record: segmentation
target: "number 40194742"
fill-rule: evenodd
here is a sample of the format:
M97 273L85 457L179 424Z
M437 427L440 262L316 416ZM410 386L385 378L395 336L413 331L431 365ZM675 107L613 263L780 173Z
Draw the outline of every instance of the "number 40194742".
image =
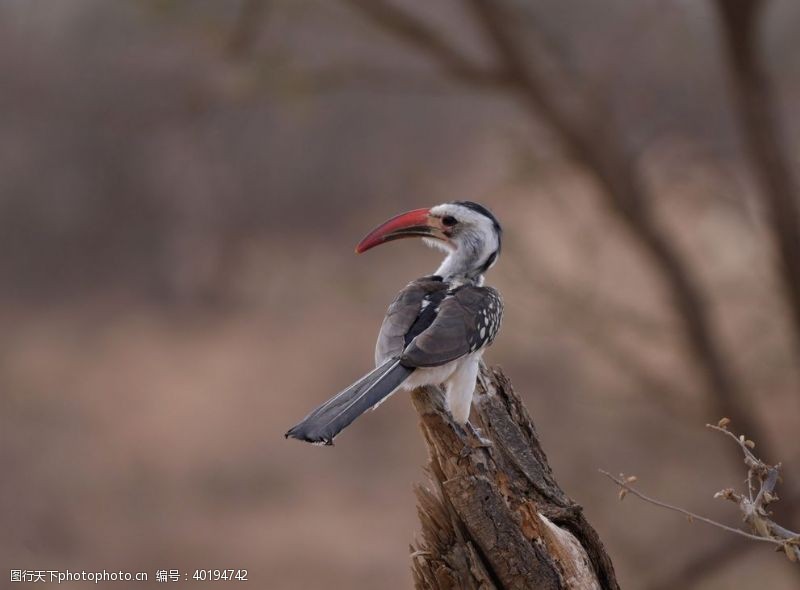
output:
M244 569L202 569L194 571L193 579L201 581L217 581L221 580L226 581L247 581L248 577L248 570Z

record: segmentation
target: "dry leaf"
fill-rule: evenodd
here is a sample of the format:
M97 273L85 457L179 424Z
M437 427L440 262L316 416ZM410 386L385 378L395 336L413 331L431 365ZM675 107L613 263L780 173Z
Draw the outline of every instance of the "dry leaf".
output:
M785 553L788 559L793 562L797 562L797 555L794 547L788 544L784 544L783 547Z
M618 497L619 499L619 501L622 501L624 499L628 492L628 490L624 488L620 489Z
M752 522L752 525L758 535L762 537L769 538L771 537L771 533L768 526L766 522L761 518L755 517Z
M731 422L730 418L724 417L720 419L717 425L720 428L726 428Z

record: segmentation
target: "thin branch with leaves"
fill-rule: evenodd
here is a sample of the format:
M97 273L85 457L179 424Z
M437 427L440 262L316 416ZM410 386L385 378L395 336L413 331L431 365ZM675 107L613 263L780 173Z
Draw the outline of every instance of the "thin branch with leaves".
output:
M716 493L714 497L728 500L736 504L743 516L743 522L749 526L750 532L727 525L677 506L653 498L639 491L631 485L638 480L635 476L624 476L616 477L604 470L599 471L620 487L619 500L624 499L628 493L650 504L682 514L692 521L696 520L751 540L773 544L782 550L791 562L800 562L800 534L773 522L768 506L779 500L775 488L780 479L781 464L770 465L757 457L753 451L756 443L742 435L737 436L727 428L730 423L729 418L722 418L717 425L707 424L706 427L721 433L735 441L741 448L747 468L747 488L745 492L738 492L733 488L726 488Z

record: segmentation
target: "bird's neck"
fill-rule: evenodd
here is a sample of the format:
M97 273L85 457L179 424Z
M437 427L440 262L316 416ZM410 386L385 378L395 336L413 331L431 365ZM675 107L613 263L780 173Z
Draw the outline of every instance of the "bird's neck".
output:
M478 233L462 234L457 247L447 250L447 255L435 273L442 277L445 281L458 284L473 284L479 286L483 284L484 274L495 262L499 254L499 241L489 239ZM430 245L441 247L437 242Z
M443 276L442 278L443 282L447 284L450 290L466 285L479 287L484 285L484 275L480 275L472 277L461 275L453 275L451 276Z
M463 254L459 255L459 250L454 250L444 260L435 273L437 275L442 277L445 282L454 286L459 286L465 284L470 284L478 286L482 285L484 281L483 270L481 267L475 268L468 264L466 258Z

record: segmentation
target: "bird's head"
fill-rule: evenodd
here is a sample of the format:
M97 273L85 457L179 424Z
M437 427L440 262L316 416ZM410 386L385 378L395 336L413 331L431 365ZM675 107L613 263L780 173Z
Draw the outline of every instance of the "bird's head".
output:
M448 255L435 273L447 279L482 280L482 276L496 261L500 253L502 230L497 218L484 206L468 201L455 201L428 208L418 209L395 216L372 230L356 247L356 252L361 253L386 242L409 237L422 237L426 244L444 250Z

